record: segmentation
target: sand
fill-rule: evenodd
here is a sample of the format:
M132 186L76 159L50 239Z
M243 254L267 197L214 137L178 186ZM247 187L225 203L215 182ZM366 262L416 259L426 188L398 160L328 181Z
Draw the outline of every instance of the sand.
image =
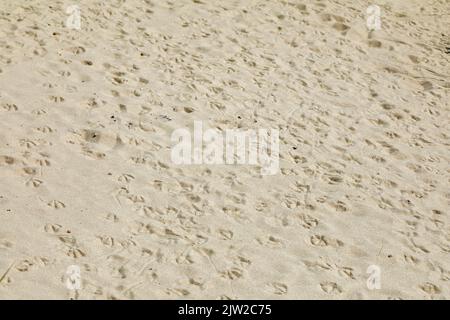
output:
M366 24L368 1L222 1L214 0L140 1L136 0L24 1L2 0L0 10L0 299L450 299L450 169L449 58L450 2L443 0L373 1L381 8L381 30L369 31ZM256 165L176 165L171 161L172 131L185 127L192 128L195 120L220 130L273 128L280 131L279 174L263 175ZM78 4L81 14L81 30L68 26L66 8Z

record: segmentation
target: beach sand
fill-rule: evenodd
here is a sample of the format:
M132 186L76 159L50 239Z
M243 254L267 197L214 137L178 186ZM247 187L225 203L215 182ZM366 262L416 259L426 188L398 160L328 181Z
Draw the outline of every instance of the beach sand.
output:
M444 0L364 1L245 1L191 0L173 1L139 0L22 1L2 0L0 10L0 299L450 299L450 135L449 90L450 3ZM171 158L171 134L179 128L192 128L195 120L211 129L279 129L279 174L263 175L256 165L175 165ZM381 30L368 31L366 9L372 3L381 8ZM74 28L73 11L66 9L75 4L80 7L81 29Z

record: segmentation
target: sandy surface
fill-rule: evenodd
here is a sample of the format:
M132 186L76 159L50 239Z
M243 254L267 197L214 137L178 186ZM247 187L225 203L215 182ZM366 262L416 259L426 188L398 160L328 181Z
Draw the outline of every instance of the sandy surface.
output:
M82 30L69 29L65 24L70 1L0 1L0 298L99 299L187 298L352 299L450 299L450 172L449 59L450 1L441 0L376 1L382 11L382 29L369 33L366 24L367 1L200 1L81 0ZM170 157L172 132L197 120L212 128L277 128L280 132L280 173L263 177L256 165L174 165ZM67 287L67 269L74 265L80 267L82 287L74 291ZM380 268L381 289L367 288L368 268Z

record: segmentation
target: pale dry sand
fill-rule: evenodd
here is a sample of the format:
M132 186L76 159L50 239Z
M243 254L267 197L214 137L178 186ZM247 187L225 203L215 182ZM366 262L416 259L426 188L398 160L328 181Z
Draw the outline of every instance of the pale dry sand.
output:
M450 298L450 181L449 58L450 2L443 0L373 1L382 8L382 30L369 33L366 26L367 1L213 1L207 0L159 1L158 0L0 1L0 298L98 299L189 298L349 299ZM171 134L176 128L192 126L194 120L202 120L212 128L275 128L280 130L280 175L262 176L256 166L176 166L170 161ZM66 28L66 9L74 2L81 7L82 27L80 31ZM81 268L82 288L76 292L66 289L66 269L73 264ZM381 268L381 290L368 290L366 269L373 264Z

